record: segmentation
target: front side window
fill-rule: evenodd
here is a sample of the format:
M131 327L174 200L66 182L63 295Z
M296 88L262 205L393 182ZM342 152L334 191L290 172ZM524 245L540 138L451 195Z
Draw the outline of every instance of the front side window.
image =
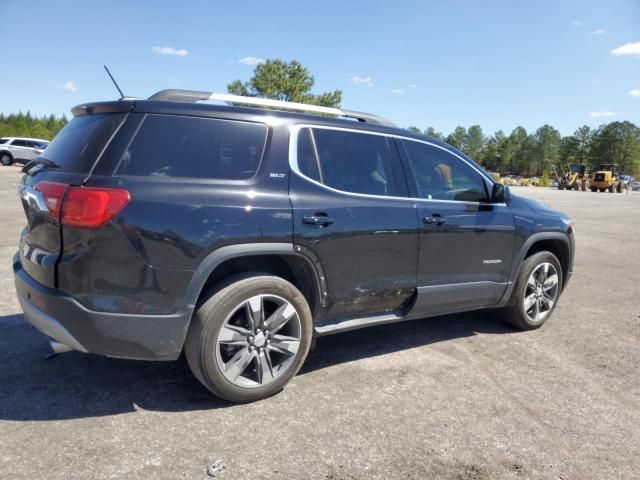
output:
M425 199L434 199L478 202L487 201L487 196L485 184L481 175L463 161L445 150L429 145L412 141L402 141L403 147L414 178L418 197Z
M266 125L241 121L166 115L148 115L144 120L135 137L123 155L116 174L121 175L195 178L233 180L244 180L253 177L257 171L264 151L268 131Z
M322 183L330 187L347 192L375 195L387 196L395 194L390 155L386 137L360 133L318 128L310 130L318 157Z

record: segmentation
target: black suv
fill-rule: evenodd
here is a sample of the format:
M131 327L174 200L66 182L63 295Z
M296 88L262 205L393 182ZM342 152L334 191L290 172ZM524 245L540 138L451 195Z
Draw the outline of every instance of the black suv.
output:
M550 317L572 272L574 246L572 222L563 214L512 194L460 151L440 141L400 129L379 116L330 108L201 92L165 90L145 100L131 99L81 105L72 110L74 117L39 158L27 165L19 190L28 221L14 262L15 282L25 320L50 337L55 351L75 350L131 359L174 360L184 351L195 376L215 394L233 401L252 401L277 393L299 371L315 336L386 323L485 308L498 308L517 328L536 329ZM225 101L231 106L199 102L208 99Z

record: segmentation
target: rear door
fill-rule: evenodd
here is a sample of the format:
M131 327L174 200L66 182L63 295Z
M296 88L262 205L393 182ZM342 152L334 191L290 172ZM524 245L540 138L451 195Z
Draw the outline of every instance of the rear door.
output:
M297 249L321 265L327 285L325 318L316 319L319 325L344 317L373 316L397 310L404 306L415 292L418 255L417 217L414 201L407 197L406 183L393 142L384 135L326 127L296 127L292 129L290 191L294 220L294 242Z
M18 160L23 162L30 159L30 152L27 146L27 140L16 139L11 143L10 150L15 160Z
M77 116L61 130L42 155L43 163L33 167L23 178L19 189L27 223L21 235L19 251L22 267L32 278L46 286L55 287L55 267L61 253L61 228L58 218L58 214L66 185L82 185L102 153L103 149L125 117L125 113L97 113Z
M32 160L40 156L45 148L45 146L39 141L27 140L28 160Z
M440 146L417 141L398 140L399 148L411 180L410 185L417 200L421 231L418 279L418 297L411 315L431 315L494 305L499 301L507 285L514 245L515 229L513 215L506 204L491 204L488 198L488 180L473 166L461 157Z

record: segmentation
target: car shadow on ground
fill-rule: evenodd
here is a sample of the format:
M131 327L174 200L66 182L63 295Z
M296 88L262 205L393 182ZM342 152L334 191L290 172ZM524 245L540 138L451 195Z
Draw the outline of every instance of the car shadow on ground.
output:
M212 395L193 377L183 356L176 362L151 362L111 359L101 356L70 352L47 359L50 349L44 336L24 323L21 315L0 316L0 420L25 421L40 421L82 418L127 413L138 409L155 411L176 412L226 408L234 405ZM512 329L503 325L491 312L482 311L379 326L319 338L315 349L311 351L299 375L361 359L428 345L453 339L473 336L479 333L495 334L514 333Z

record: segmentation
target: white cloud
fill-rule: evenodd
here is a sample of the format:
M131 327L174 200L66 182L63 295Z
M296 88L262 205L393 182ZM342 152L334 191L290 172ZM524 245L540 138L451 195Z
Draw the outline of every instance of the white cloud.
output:
M265 59L263 58L252 56L247 56L238 60L239 63L251 66L255 66L257 65L265 62Z
M409 88L416 89L414 88L418 88L418 85L416 84L413 84L409 85Z
M391 92L395 94L404 94L405 92L405 90L403 89L392 89Z
M598 29L594 31L593 31L591 35L601 35L606 33L606 30L602 29Z
M578 27L582 24L578 21L574 20L572 23L572 24L574 27Z
M592 118L609 117L614 116L617 114L615 112L607 111L596 112L594 111L595 112L590 112L590 117Z
M611 53L614 56L618 56L635 55L640 57L640 42L636 42L632 43L630 42L612 50Z
M168 46L161 47L155 46L150 50L154 53L160 55L186 56L190 55L189 51L183 48L179 49L172 47L166 47Z
M364 85L368 87L373 87L373 82L370 76L365 77L361 77L356 75L352 76L351 75L350 81L355 84L360 85Z
M633 89L628 92L629 97L630 96L640 98L640 89Z
M73 81L69 80L58 86L68 92L74 93L78 91L78 87L77 86Z

